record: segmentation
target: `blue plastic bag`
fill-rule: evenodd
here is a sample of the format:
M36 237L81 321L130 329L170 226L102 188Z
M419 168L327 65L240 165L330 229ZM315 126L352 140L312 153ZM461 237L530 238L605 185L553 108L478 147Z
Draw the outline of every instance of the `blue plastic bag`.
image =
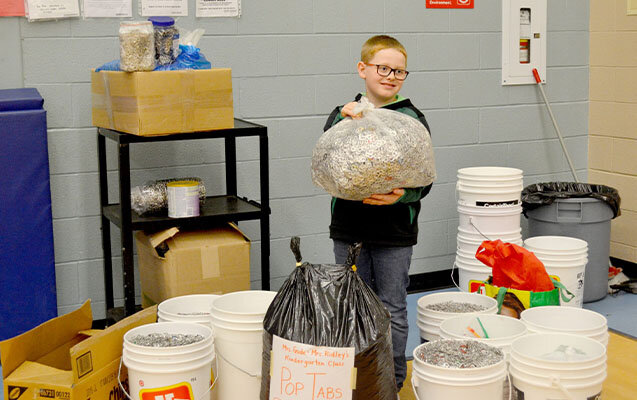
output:
M119 59L104 64L96 69L96 72L103 71L120 71L120 61Z
M200 49L194 46L188 45L178 45L181 51L174 62L168 65L160 66L155 69L156 71L165 70L199 69L211 69L211 64L200 51Z

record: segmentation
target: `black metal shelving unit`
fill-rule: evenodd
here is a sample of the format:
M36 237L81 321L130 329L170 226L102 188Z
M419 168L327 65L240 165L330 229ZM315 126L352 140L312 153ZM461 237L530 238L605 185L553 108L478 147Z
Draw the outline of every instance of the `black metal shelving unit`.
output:
M239 119L235 119L233 128L202 132L157 136L139 136L97 127L102 238L104 257L104 273L107 319L117 320L136 312L135 295L133 241L133 232L139 230L155 231L172 227L185 228L205 228L217 223L253 220L260 220L261 257L261 284L263 290L270 290L270 272L269 259L270 253L268 144L267 127ZM224 139L225 145L226 195L207 197L198 217L173 219L166 216L141 217L130 208L130 145L136 143L147 143L188 140L203 140L206 139ZM260 197L260 203L237 195L236 137L259 137ZM110 236L111 222L121 230L121 245L124 298L124 307L121 311L114 307L112 267L112 253ZM118 148L119 203L109 203L106 152L106 138L116 141Z

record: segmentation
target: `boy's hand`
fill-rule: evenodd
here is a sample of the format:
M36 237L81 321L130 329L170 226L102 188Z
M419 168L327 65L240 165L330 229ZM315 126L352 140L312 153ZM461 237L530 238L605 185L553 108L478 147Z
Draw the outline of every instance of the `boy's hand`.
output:
M363 200L363 204L378 205L390 205L395 203L405 194L405 190L401 188L395 188L392 192L384 194L374 194L367 198Z
M341 115L344 117L350 117L354 119L359 119L362 117L362 113L354 114L354 108L360 103L356 102L351 102L346 104L345 104L341 110Z

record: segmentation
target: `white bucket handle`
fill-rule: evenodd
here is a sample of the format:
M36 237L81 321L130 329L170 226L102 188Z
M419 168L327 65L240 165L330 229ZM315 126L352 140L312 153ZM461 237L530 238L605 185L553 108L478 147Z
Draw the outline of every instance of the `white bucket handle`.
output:
M134 400L124 388L120 378L121 374L121 368L123 360L123 355L120 359L119 367L118 369L117 380L120 388L127 398L131 400ZM215 365L217 370L217 374L215 374L215 378L211 385L209 387L197 400L202 400L206 394L208 394L216 384L218 377L218 360L216 356L215 358Z
M217 350L216 353L217 356L220 357L229 364L236 369L253 378L261 379L262 377L261 373L252 374L249 372L241 368L230 361L225 357Z
M418 393L416 389L417 385L415 383L415 379L412 371L412 376L411 380L412 390L416 399L416 400L420 400ZM508 400L512 400L512 389L510 372L509 372L507 368L507 379L509 391ZM574 400L572 398L568 400Z
M483 233L480 230L473 222L473 219L470 215L469 220L469 222L472 227L482 236L487 240L491 241L492 239L488 237Z
M556 387L566 396L568 400L576 400L575 398L561 382L559 377L551 374L550 378L550 382L552 386Z

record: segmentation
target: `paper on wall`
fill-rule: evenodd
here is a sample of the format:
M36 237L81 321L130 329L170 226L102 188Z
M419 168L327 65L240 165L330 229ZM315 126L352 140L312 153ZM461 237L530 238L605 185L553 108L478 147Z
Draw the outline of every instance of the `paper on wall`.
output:
M29 21L50 19L54 19L76 17L80 17L78 0L26 0L26 14Z
M132 0L83 0L83 16L86 18L102 18L125 17L132 17Z
M241 14L241 0L196 0L196 17L239 17Z
M188 0L139 0L139 11L142 16L188 16Z

